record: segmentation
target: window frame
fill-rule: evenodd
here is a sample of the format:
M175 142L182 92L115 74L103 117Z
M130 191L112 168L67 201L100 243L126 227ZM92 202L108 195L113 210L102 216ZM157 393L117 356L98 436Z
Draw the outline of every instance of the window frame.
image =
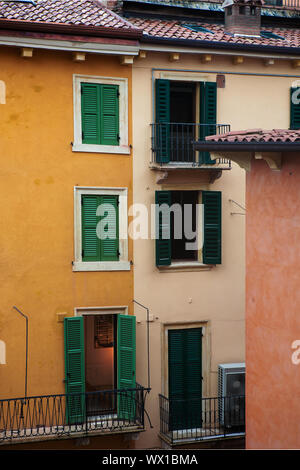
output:
M128 259L128 188L84 187L75 186L74 189L74 244L75 258L73 262L73 271L130 271L130 263ZM119 197L119 261L82 261L82 207L81 203L82 195L113 195Z
M73 100L74 122L74 140L71 151L78 152L108 153L121 154L125 154L129 155L131 150L128 141L128 79L124 78L108 77L73 74ZM120 138L119 145L108 145L88 144L82 143L82 124L81 101L81 83L90 83L102 85L117 85L119 88L119 134Z

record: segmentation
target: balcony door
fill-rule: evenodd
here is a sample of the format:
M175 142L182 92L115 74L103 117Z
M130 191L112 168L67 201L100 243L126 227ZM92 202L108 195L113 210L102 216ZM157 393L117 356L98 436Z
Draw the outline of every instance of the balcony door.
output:
M65 317L64 322L65 363L66 405L66 416L68 424L81 423L89 416L96 416L107 413L116 412L120 419L133 419L135 415L135 395L133 391L127 392L128 389L132 390L136 388L136 321L133 315L110 314L96 315L86 314L76 317Z
M206 136L216 134L217 102L217 89L216 82L198 82L180 81L161 79L157 79L155 83L156 88L155 109L154 143L157 163L177 163L214 164L208 152L194 152L192 142L198 139L204 140Z
M104 412L111 412L116 410L116 401L113 393L108 393L98 394L93 392L104 391L111 391L116 388L117 378L117 345L116 334L117 330L116 315L103 314L105 315L84 315L84 321L85 343L85 387L87 394L87 411L88 415L98 415Z
M168 365L169 387L169 423L170 431L188 429L198 428L202 426L202 328L189 328L185 329L168 329Z

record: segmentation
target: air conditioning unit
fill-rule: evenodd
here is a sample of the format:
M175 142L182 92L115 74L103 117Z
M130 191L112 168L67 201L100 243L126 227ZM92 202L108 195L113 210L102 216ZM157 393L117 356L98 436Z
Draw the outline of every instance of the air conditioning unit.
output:
M245 363L231 363L227 364L218 364L218 392L219 414L219 419L220 425L226 428L243 428L245 425Z

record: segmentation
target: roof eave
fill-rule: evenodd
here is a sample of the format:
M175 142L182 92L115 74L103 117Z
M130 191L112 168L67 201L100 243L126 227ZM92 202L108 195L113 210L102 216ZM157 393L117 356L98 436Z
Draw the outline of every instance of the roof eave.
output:
M300 54L300 48L296 47L271 46L269 45L245 44L241 44L219 41L197 40L185 39L169 38L165 38L154 36L148 35L144 33L140 39L141 43L171 44L173 45L195 47L199 48L204 47L210 49L220 50L221 49L240 51L269 52L283 54L290 54L295 55Z
M128 29L116 28L108 26L107 27L99 26L91 26L67 24L56 23L38 22L0 19L0 29L29 32L35 32L35 31L51 33L74 34L79 34L83 36L98 36L118 38L136 39L140 39L143 33L143 31L137 28Z
M294 142L261 142L257 141L251 142L236 142L198 141L193 143L195 151L223 152L300 152L300 141Z

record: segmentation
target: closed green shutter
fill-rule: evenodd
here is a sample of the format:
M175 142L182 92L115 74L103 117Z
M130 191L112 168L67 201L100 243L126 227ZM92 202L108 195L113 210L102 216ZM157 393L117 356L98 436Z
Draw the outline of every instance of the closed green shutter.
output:
M156 214L156 218L155 222L156 226L156 266L166 266L171 264L171 222L170 217L162 218L162 212L158 211L160 206L165 205L166 208L171 206L171 191L156 191L155 194Z
M200 82L200 124L209 124L209 126L204 125L200 125L200 140L205 140L206 135L207 136L216 134L217 105L217 87L215 82ZM216 163L210 157L209 152L199 152L200 163L211 165Z
M105 220L107 224L104 229L104 230L107 237L100 241L101 249L101 261L119 261L119 222L118 224L119 217L118 196L111 196L107 195L101 197L101 204L109 205L110 209L106 211Z
M300 103L296 104L300 99L300 88L291 88L290 91L290 129L300 129Z
M118 394L118 417L122 419L129 419L133 420L135 416L136 403L135 391L126 391L126 389L136 389L136 317L131 315L118 315L117 334L117 387L119 391Z
M95 195L83 195L82 198L82 260L86 262L91 261L100 261L100 243L96 233L97 223L99 219L96 215L96 212L100 202L99 196Z
M68 424L81 423L85 420L85 381L84 358L84 340L83 317L68 317L64 319L64 336L65 358L65 376L66 398L66 418Z
M168 163L170 160L170 81L162 79L157 79L155 83L156 89L156 116L155 129L156 129L154 138L155 144L157 150L156 155L156 161L160 163Z
M101 85L101 142L99 142L103 145L119 145L119 87L116 85Z
M119 89L118 85L111 85L87 83L81 83L81 108L82 130L82 143L86 144L107 145L119 145Z
M221 258L222 220L221 214L222 212L222 194L218 191L202 191L202 203L204 206L204 232L203 236L204 240L203 249L203 263L208 264L221 264Z
M202 421L202 328L194 328L192 329L179 329L169 330L168 335L168 356L169 378L169 416L170 430L189 429L195 427L201 427Z
M90 83L81 83L81 107L82 129L82 143L87 144L100 144L100 90L99 85Z
M119 221L118 196L111 195L82 195L82 261L86 262L99 261L119 261ZM105 219L103 225L105 236L99 238L97 232L97 227L103 218ZM97 215L97 209L103 204L108 204L107 209L102 216Z

